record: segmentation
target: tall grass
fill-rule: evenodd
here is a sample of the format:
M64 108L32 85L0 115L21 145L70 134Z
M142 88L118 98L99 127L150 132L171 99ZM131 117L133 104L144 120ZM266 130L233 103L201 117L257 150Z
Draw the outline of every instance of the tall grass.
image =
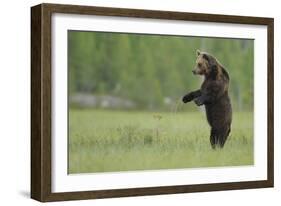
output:
M185 168L228 166L249 165L253 164L253 114L250 112L238 113L234 113L231 134L224 148L212 150L209 141L209 127L206 120L205 114L200 112L190 113L170 113L136 112L96 110L84 109L86 110L77 110L71 109L69 115L69 173L85 173L117 171L150 170L164 169Z

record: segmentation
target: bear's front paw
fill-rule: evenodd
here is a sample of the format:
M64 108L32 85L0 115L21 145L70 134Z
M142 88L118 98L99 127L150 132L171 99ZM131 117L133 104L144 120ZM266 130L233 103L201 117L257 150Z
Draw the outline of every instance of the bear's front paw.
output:
M186 95L182 98L183 103L184 102L185 103L189 102L193 100L193 95L190 93Z
M198 97L200 98L196 98L194 101L197 106L200 106L204 104L203 100L201 99L203 98Z

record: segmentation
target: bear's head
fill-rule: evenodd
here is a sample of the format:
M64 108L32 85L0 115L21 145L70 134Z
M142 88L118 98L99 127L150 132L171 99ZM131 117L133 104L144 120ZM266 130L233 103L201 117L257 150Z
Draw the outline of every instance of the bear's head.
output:
M216 58L205 52L202 52L198 50L197 49L196 54L197 54L196 65L194 69L192 70L193 74L198 75L203 75L207 77L211 77L216 78L218 74L218 64Z

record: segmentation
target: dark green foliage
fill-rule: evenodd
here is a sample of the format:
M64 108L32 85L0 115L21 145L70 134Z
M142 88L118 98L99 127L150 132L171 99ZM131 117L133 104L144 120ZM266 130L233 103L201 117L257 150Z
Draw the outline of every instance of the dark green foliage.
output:
M121 97L132 101L136 104L138 109L159 109L166 110L171 109L171 105L189 91L193 90L199 86L201 80L197 77L193 76L191 71L195 65L196 53L197 48L215 55L228 71L231 77L230 86L230 94L234 108L240 110L251 110L253 105L253 64L254 41L250 40L226 39L217 38L185 37L169 36L107 33L101 32L89 32L69 31L68 36L68 41L69 87L70 95L78 93L89 93L95 95L107 95ZM193 105L187 105L186 109L194 108Z

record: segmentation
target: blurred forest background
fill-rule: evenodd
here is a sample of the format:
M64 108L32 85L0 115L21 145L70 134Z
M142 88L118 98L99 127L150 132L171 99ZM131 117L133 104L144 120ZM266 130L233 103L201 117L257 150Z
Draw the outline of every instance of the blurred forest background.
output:
M68 59L69 79L68 83L70 108L94 108L146 110L154 110L169 111L181 98L185 94L200 87L202 78L193 75L191 71L195 65L196 57L196 49L208 52L216 57L225 67L230 75L230 94L234 110L239 111L252 111L253 105L253 79L254 57L254 41L242 39L206 38L198 37L168 36L137 34L128 34L97 32L68 31ZM183 110L192 110L192 104L187 104Z

